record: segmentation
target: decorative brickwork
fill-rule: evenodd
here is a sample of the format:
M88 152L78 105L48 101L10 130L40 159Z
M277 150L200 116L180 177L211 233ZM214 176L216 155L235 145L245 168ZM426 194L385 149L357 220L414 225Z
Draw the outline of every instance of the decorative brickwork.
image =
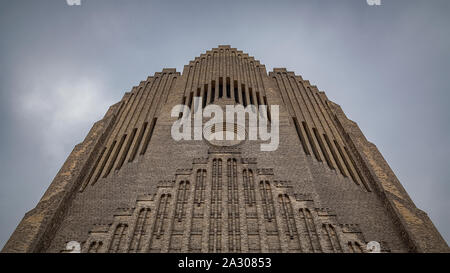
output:
M339 223L337 217L325 209L317 208L312 198L301 198L309 194L291 196L285 192L289 182L273 181L273 172L264 172L265 177L261 177L246 162L237 154L224 154L213 156L202 161L195 160L189 174L177 172L175 182L160 181L158 190L152 199L139 197L131 209L118 209L107 229L91 231L83 249L87 252L241 252L260 252L264 250L272 252L365 252L365 240L357 225L346 225ZM265 222L260 227L259 222Z

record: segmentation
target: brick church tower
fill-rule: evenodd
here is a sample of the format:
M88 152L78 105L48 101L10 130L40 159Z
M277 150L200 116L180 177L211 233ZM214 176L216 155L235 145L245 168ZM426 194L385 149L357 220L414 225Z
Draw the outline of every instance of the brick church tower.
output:
M26 214L5 246L2 252L65 252L68 241L80 242L82 252L367 252L367 242L378 241L381 252L446 252L450 249L426 214L416 207L376 147L365 138L356 123L346 117L340 106L327 99L326 95L301 77L279 67L267 74L265 66L247 54L228 46L220 46L202 54L185 66L182 74L172 69L164 69L134 87L117 103L109 108L103 119L95 123L84 141L76 146L35 208ZM247 139L240 141L174 140L170 130L178 117L172 117L171 112L175 105L183 104L191 110L194 106L194 97L201 97L201 106L253 105L258 109L263 105L279 105L279 145L275 151L261 151L260 145L268 141ZM234 125L234 133L248 130ZM265 117L272 123L270 110Z

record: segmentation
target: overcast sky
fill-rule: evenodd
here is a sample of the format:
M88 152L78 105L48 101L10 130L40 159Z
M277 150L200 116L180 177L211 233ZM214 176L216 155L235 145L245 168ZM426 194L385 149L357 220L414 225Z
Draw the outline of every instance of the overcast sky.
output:
M201 53L220 44L229 44L254 56L270 70L274 67L285 67L315 84L332 100L341 105L348 117L357 122L368 139L376 144L418 207L427 212L443 236L450 242L450 164L450 109L449 74L450 68L450 1L381 0L382 6L368 6L366 0L224 1L141 1L81 0L81 6L68 6L65 0L40 1L0 0L0 229L0 248L4 244L25 213L34 207L75 145L83 140L93 123L102 117L110 105L120 100L124 93L156 72L173 67L182 72L183 65Z

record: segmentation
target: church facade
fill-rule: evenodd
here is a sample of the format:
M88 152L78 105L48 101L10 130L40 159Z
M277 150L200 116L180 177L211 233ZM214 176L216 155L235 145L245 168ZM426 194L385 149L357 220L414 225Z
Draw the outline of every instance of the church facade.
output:
M279 67L268 73L264 65L247 54L229 46L220 46L202 54L185 66L182 74L173 69L164 69L132 88L120 101L109 108L103 119L95 123L83 142L76 146L35 208L26 214L5 246L2 252L65 252L68 242L80 242L81 252L137 253L142 252L278 252L350 253L371 251L370 246L374 244L380 252L448 252L448 246L427 215L416 207L374 144L366 139L356 123L347 118L342 109L314 85L292 72ZM183 118L189 110L204 108L215 104L224 109L230 105L252 106L253 111L269 107L262 117L269 124L277 123L279 143L273 151L263 151L260 146L268 140L248 140L249 128L233 123L229 126L215 126L212 131L248 136L238 141L213 141L205 139L175 140L172 134L174 123ZM183 111L175 117L171 110L177 105L183 105ZM279 106L276 114L269 106Z

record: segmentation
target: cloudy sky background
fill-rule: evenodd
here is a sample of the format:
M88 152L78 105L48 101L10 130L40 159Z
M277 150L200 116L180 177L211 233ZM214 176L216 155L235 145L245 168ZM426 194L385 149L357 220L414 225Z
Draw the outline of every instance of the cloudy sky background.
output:
M326 92L329 98L342 106L348 117L357 122L369 140L375 143L419 208L427 212L446 240L450 242L450 164L450 125L449 94L450 48L450 1L382 0L382 7L368 6L365 0L252 1L248 0L234 1L138 1L82 0L82 6L68 6L65 0L32 1L14 0L0 0L0 248L4 244L25 213L34 207L75 145L83 140L93 123L102 117L110 105L116 102L134 85L164 68L174 67L181 72L184 65L201 53L220 44L228 44L248 53L265 64L269 71L274 67L284 67L301 75Z

